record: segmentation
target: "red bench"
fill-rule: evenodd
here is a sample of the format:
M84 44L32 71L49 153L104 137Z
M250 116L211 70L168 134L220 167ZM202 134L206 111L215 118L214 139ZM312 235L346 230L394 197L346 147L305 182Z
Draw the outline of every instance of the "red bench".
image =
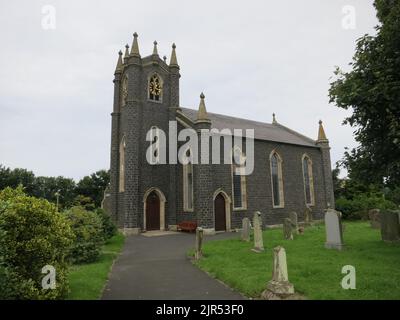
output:
M192 221L184 221L178 224L178 230L184 231L195 232L195 231L197 227L197 223Z

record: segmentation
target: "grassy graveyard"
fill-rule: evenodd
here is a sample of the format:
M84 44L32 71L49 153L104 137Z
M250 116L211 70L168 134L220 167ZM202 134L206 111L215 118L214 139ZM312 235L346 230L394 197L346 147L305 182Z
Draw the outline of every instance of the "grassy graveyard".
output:
M286 249L289 279L294 285L296 291L308 299L400 299L400 244L385 243L381 239L380 230L371 228L368 222L344 222L345 230L343 235L345 247L344 251L339 251L325 248L325 228L323 224L307 227L304 234L295 236L294 240L284 240L282 229L271 229L263 232L265 252L259 253L252 252L253 242L244 242L240 240L240 233L237 239L211 241L204 244L203 251L203 258L194 263L200 268L248 297L259 298L267 283L271 279L273 258L272 253L273 248L280 245ZM353 265L356 270L356 289L344 290L340 284L345 274L340 273L344 265Z
M69 277L70 292L67 299L74 300L92 300L99 299L108 277L113 262L120 252L124 243L124 237L120 232L114 236L103 246L101 254L98 260L92 263L81 264L79 265L74 265L70 268Z

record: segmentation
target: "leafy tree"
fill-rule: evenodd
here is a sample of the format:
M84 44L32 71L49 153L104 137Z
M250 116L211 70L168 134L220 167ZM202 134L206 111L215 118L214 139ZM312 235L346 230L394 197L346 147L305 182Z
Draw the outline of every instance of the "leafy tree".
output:
M115 224L112 220L110 216L105 210L99 208L94 211L98 215L102 222L102 229L103 235L105 240L107 240L114 236L117 232L117 228Z
M46 199L55 204L57 200L56 192L59 194L59 209L61 210L76 205L84 206L87 210L92 210L96 207L100 207L103 199L104 191L110 180L109 172L105 170L100 170L82 178L77 185L73 179L60 176L57 177L35 176L33 172L23 169L17 168L12 170L0 165L0 190L8 187L15 188L21 184L24 188L24 192L31 196Z
M90 176L86 176L79 181L77 185L76 192L77 194L89 197L93 200L96 207L101 207L101 202L103 198L105 188L106 188L110 181L110 176L108 171L104 170L100 170L94 173L93 172Z
M32 194L34 187L35 176L32 171L29 171L25 169L17 168L13 170L0 165L0 190L4 189L7 187L15 188L21 184L24 186L25 190L28 194Z
M100 253L101 247L104 242L103 229L101 218L93 211L88 211L81 207L75 206L64 213L65 217L69 220L72 229L75 235L75 240L71 249L70 256L70 260L74 263L92 262L96 260Z
M375 0L374 4L380 24L376 28L376 35L365 35L357 40L356 51L351 64L352 70L348 72L344 72L338 68L335 72L337 79L332 83L329 91L330 101L340 108L353 110L352 115L346 118L343 122L355 128L354 134L359 146L345 153L343 164L349 172L349 177L363 183L391 186L400 185L400 21L400 0Z
M56 194L58 191L59 195L59 208L67 208L73 205L74 200L76 196L76 185L73 179L63 177L59 176L60 177L37 177L34 182L34 185L32 195L40 198L44 198L51 202L56 203L57 199Z
M25 195L21 186L14 190L9 187L0 192L0 299L56 299L65 297L68 291L68 281L67 277L68 265L66 258L69 252L74 236L67 220L62 214L56 212L55 206L44 199L39 199ZM56 271L56 289L43 289L42 282L43 277L42 268L47 265L52 265Z
M95 208L94 202L93 202L92 198L81 195L78 195L74 200L74 206L78 206L90 211L94 210Z

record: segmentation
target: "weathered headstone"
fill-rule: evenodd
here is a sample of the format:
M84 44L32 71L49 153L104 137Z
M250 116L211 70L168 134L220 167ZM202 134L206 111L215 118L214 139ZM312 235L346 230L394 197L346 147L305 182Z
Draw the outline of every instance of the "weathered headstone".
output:
M304 216L304 222L306 226L309 226L313 224L313 220L312 209L307 205L305 209Z
M297 213L295 212L290 212L289 215L290 220L291 220L293 232L296 234L300 233L299 232L298 219Z
M370 209L368 213L370 221L371 228L375 229L379 229L381 228L380 215L380 210L378 209Z
M247 217L242 220L242 227L241 240L249 242L250 240L250 221Z
M326 248L330 248L340 250L344 247L343 241L342 228L341 217L341 213L332 209L327 209L325 215L326 242L325 245Z
M197 227L196 230L195 248L195 260L199 260L202 256L202 250L203 232L203 228L199 227Z
M386 210L381 213L380 217L381 221L381 234L382 240L390 242L395 242L400 241L400 211L396 210Z
M287 264L286 257L286 253L284 248L280 246L274 248L273 252L274 256L273 259L273 263L272 280L269 281L267 285L267 289L262 293L262 297L265 299L285 298L290 295L294 294L294 286L289 282L288 277Z
M283 229L284 239L287 240L293 240L293 232L292 223L291 219L285 217L283 225Z
M254 239L254 248L251 250L258 253L264 251L263 240L261 222L261 213L258 211L254 213L253 219Z

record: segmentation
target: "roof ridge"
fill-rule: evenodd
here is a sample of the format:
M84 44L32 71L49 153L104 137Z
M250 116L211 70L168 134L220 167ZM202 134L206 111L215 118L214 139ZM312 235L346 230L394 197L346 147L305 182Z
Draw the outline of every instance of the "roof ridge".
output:
M242 118L228 115L219 113L209 112L208 111L206 112L210 115L215 115L220 116L227 117L240 120L244 120L252 122L263 125L268 125L273 126L273 124L271 123L258 121L246 118ZM183 107L181 107L182 110L186 109L187 110L193 111L194 112L198 112L194 109Z
M268 123L242 118L216 113L209 112L208 114L213 126L216 125L218 129L219 123L224 123L230 128L235 125L242 129L254 127L256 130L255 135L256 133L255 139L259 139L263 140L300 145L311 147L317 147L316 141L302 134L279 123ZM193 109L181 107L183 114L190 118L196 117L197 111ZM242 122L243 126L240 126Z

